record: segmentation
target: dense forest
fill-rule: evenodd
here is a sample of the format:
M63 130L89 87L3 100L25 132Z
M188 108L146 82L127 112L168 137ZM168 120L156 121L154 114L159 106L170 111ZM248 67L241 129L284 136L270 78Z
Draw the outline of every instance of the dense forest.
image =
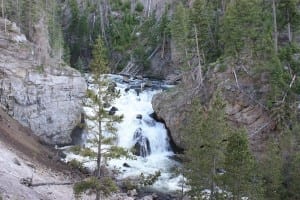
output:
M256 95L257 100L276 123L274 130L268 137L262 155L254 155L250 148L247 132L243 127L237 127L228 122L225 113L225 106L222 100L221 91L216 91L207 103L195 98L191 103L193 108L188 121L189 126L182 130L185 134L184 141L187 145L183 157L183 167L181 171L187 178L187 184L191 186L190 194L197 199L203 199L203 190L210 189L209 199L240 199L245 196L251 199L300 199L300 148L299 101L300 83L299 79L300 65L300 0L200 0L186 1L174 0L175 3L165 6L164 11L158 14L154 9L151 13L140 1L120 0L89 0L85 1L69 0L1 0L1 16L15 22L30 41L34 40L35 26L41 18L46 18L51 48L50 56L62 59L68 64L81 71L89 70L89 63L93 60L92 49L95 41L100 35L107 50L111 72L120 72L130 63L134 63L140 73L150 68L150 59L159 51L163 60L172 50L172 65L183 74L197 71L198 84L196 90L204 87L210 73L215 70L220 74L228 70L233 71L237 88L242 90L238 80L250 77L255 88L262 88L259 81L264 73L269 89Z

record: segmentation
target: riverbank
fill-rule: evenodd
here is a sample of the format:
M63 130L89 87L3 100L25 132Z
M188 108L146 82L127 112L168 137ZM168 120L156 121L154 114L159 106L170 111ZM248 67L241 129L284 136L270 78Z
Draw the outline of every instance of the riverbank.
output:
M52 148L40 144L37 138L33 136L30 130L24 127L10 117L0 108L0 188L0 196L3 200L12 199L29 199L33 200L48 199L74 199L72 185L55 185L35 187L28 187L20 183L21 178L32 178L32 183L45 183L54 182L59 183L76 181L79 177L78 173L74 170L70 169L67 165L59 161L58 153Z

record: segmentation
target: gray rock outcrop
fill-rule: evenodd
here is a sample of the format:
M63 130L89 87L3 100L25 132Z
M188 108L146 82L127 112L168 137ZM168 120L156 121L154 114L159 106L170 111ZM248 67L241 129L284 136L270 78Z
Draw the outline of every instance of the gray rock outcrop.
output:
M23 125L29 127L44 142L51 144L66 144L71 142L71 133L75 126L80 123L82 110L82 101L85 95L86 89L86 84L80 73L69 67L50 60L46 63L40 60L41 55L36 45L26 40L25 36L14 29L7 29L11 30L5 33L3 27L3 19L0 19L0 106L10 115L17 120ZM15 27L14 23L7 21L6 23L8 27Z
M152 101L152 104L158 118L164 121L169 130L174 143L179 147L184 148L185 146L183 139L185 133L181 129L188 125L189 118L192 107L192 99L197 98L206 106L208 107L211 96L216 90L220 91L226 107L225 108L226 117L231 124L240 127L244 127L248 130L248 135L252 150L255 152L259 152L263 147L263 143L270 132L274 131L276 124L268 112L265 106L265 96L270 88L263 74L260 80L254 80L245 77L238 79L239 83L239 88L236 84L235 78L231 66L224 72L218 71L218 67L216 64L207 74L207 76L203 86L200 87L197 69L182 76L182 83L177 87L172 89L172 90L155 95Z

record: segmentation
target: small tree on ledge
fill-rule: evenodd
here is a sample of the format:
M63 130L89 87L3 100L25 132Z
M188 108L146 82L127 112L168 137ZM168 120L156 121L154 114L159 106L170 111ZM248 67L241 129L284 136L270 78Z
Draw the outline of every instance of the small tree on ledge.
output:
M120 147L115 146L114 143L117 138L117 131L116 124L122 121L123 116L114 115L110 115L104 106L112 102L119 96L119 92L114 87L113 83L108 80L106 75L110 71L108 66L107 57L107 53L101 37L98 37L94 46L93 53L93 59L90 65L91 70L95 87L93 90L89 89L87 95L91 101L87 103L90 103L95 106L94 115L87 117L91 120L97 122L96 126L97 130L93 129L94 134L92 139L90 139L91 147L89 148L80 149L80 155L87 157L93 158L97 161L96 171L92 177L78 183L74 184L74 192L77 197L82 193L88 190L96 193L96 200L99 200L102 194L106 196L115 191L117 188L114 182L107 176L101 172L101 164L108 159L113 158L117 158L123 156L127 156L127 151ZM96 148L96 151L91 150ZM102 147L106 144L105 148Z

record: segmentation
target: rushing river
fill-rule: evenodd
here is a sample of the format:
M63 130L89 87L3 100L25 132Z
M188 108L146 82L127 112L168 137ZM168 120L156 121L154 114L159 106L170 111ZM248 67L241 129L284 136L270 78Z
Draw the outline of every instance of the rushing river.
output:
M121 76L115 75L109 75L109 78L116 83L116 89L120 90L120 97L111 105L117 109L115 114L119 115L123 114L124 118L122 122L118 126L118 140L117 145L130 150L139 144L138 152L139 156L136 156L136 159L114 159L109 161L109 167L120 169L119 179L137 177L142 173L145 175L153 174L158 171L162 172L160 178L153 186L154 188L165 192L170 191L180 190L180 182L183 178L175 174L174 170L178 166L177 162L171 159L174 154L171 149L166 128L163 124L154 120L150 115L154 112L151 103L151 101L154 95L160 92L165 88L170 87L162 82L156 81L147 81L148 86L143 87L146 80L129 80L125 82ZM85 111L87 115L93 112L93 108L89 107L85 107ZM87 123L91 124L94 122L89 122Z

